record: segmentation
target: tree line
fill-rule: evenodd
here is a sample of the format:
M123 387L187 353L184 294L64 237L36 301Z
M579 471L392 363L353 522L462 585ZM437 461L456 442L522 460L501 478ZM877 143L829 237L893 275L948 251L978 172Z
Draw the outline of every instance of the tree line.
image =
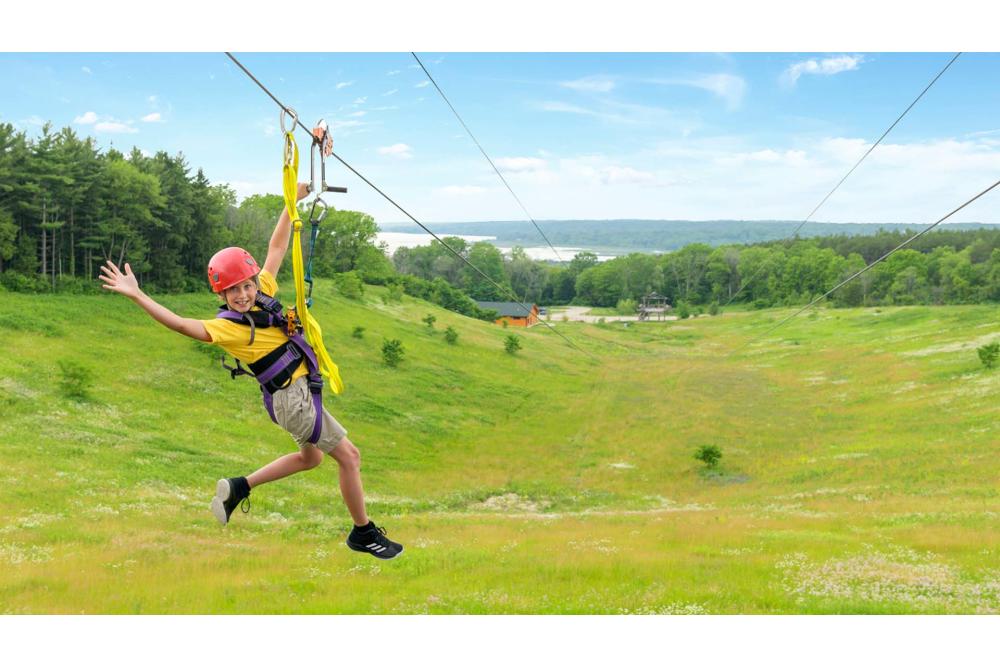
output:
M608 307L631 303L653 291L665 296L671 304L706 305L734 301L760 307L803 304L824 293L913 235L916 231L898 230L867 236L836 236L714 247L699 242L665 254L633 253L602 262L591 252L581 252L564 265L532 260L517 246L507 257L489 242L468 243L459 237L447 237L442 240L492 278L501 290L470 269L436 240L428 246L400 248L392 255L396 271L426 279L442 279L478 300L509 300L508 289L526 301L548 304L580 304ZM1000 302L1000 229L985 228L970 230L943 230L927 234L832 295L835 304L845 306Z
M129 262L147 290L167 292L204 290L206 263L215 250L236 244L263 258L273 227L285 203L280 195L254 195L237 204L235 192L226 184L213 184L200 168L193 172L183 154L100 151L92 138L80 138L70 127L55 132L48 123L35 139L7 124L0 124L0 287L18 290L99 290L98 266L106 260ZM312 273L320 278L349 274L369 283L388 285L470 316L490 318L474 301L508 301L512 292L525 301L547 304L621 305L655 290L674 305L724 303L737 294L737 301L760 307L805 303L902 242L912 231L886 231L868 236L847 235L716 246L696 242L662 255L635 253L600 262L594 253L582 252L564 264L531 260L519 246L507 255L488 242L469 243L455 236L443 239L458 254L479 269L475 271L436 240L427 246L397 249L390 260L376 242L378 226L365 212L330 209L316 242ZM833 295L838 305L973 303L1000 300L1000 229L955 230L946 228L923 237ZM300 209L308 242L310 210L308 201Z

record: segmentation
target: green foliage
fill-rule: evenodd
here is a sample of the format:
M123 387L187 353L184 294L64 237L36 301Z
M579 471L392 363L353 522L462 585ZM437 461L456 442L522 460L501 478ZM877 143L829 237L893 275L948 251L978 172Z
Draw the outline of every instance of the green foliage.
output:
M359 326L355 326L352 331L352 337L358 339L362 339L365 327Z
M403 285L397 282L392 282L387 285L387 289L382 295L382 299L383 303L390 304L402 302L404 291Z
M720 447L713 445L701 445L695 453L694 458L702 462L710 469L715 469L723 455Z
M59 389L65 397L75 400L81 401L90 399L89 389L93 386L93 373L91 369L71 359L58 360L60 372Z
M626 299L622 299L618 301L615 307L617 314L622 315L635 315L637 306L635 299L628 298Z
M510 334L505 337L504 345L505 351L509 354L513 355L522 348L520 340L520 336L514 334Z
M352 271L338 274L334 277L335 285L340 293L346 297L354 300L358 300L362 299L364 291L364 286L362 281L358 274Z
M718 315L720 311L720 307L718 301L714 301L709 305L708 313L712 316Z
M501 320L501 324L504 329L507 329L509 326L509 320L505 318Z
M201 342L197 340L192 340L191 343L194 349L203 354L207 355L213 362L217 363L226 358L227 352L219 346L214 344Z
M675 312L677 317L680 319L686 319L691 316L691 312L689 307L687 303L681 300L677 305Z
M457 343L458 338L458 334L453 327L449 326L444 330L444 338L448 343L453 345Z
M995 342L979 347L977 350L978 355L981 362L986 369L992 369L996 367L999 359L1000 359L1000 342Z
M397 367L399 363L403 360L405 353L402 342L398 339L384 340L382 347L382 355L384 363L390 367Z
M428 328L433 330L435 321L436 323L436 318L433 314L428 314L420 321L424 322L428 327Z
M27 275L11 270L0 274L0 282L7 290L15 292L32 293L40 293L49 291L49 287L44 278L34 275Z

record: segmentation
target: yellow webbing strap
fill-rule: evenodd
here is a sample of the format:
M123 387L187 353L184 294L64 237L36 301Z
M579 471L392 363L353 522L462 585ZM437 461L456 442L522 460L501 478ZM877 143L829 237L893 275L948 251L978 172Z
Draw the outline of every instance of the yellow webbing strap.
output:
M306 338L313 349L318 361L321 374L327 379L330 388L336 395L343 392L343 383L337 366L331 359L324 345L320 326L308 311L305 298L304 265L301 243L301 232L302 222L299 216L296 203L297 193L297 181L299 162L299 152L292 131L288 131L285 140L285 159L283 169L283 192L285 204L292 224L293 232L292 254L296 299L296 313L303 326Z

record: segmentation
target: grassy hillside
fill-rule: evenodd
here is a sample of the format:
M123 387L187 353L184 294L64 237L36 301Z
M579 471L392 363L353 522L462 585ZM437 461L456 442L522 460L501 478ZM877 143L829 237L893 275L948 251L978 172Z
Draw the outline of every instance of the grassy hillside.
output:
M251 511L222 529L207 510L216 478L246 474L296 445L266 417L252 379L233 381L198 344L162 328L121 297L0 295L0 327L10 348L0 368L0 613L859 613L908 612L993 613L1000 611L999 371L983 371L973 347L1000 338L998 307L825 310L804 316L745 349L729 354L789 311L739 312L678 322L556 326L595 359L579 353L542 326L521 332L523 350L513 357L502 350L507 331L407 298L399 305L383 305L378 288L368 287L364 304L337 297L320 281L315 311L348 390L326 402L361 450L370 514L407 548L401 559L381 563L342 544L351 521L338 495L335 463L254 490ZM72 400L61 395L59 360L89 365L96 378L88 400ZM164 297L161 301L185 316L210 317L216 302L207 294ZM692 455L701 444L716 444L724 453L720 471L706 474ZM382 339L401 338L407 357L396 370L382 365ZM447 345L441 331L450 324L459 332L458 345ZM438 318L433 332L420 320L429 313Z

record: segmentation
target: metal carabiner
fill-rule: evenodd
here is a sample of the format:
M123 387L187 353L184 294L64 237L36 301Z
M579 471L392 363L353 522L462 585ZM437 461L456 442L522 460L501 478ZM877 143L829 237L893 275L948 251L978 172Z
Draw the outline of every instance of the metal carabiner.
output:
M298 122L298 118L296 112L289 107L288 109L282 108L280 119L280 124L284 138L284 164L291 167L294 161L294 149L292 133L295 129ZM292 119L291 130L287 129L285 119L287 113Z
M312 203L309 218L310 223L314 225L319 225L327 215L328 211L328 206L324 200L318 195ZM316 211L317 204L321 205L322 209L318 217L314 217L315 209Z

